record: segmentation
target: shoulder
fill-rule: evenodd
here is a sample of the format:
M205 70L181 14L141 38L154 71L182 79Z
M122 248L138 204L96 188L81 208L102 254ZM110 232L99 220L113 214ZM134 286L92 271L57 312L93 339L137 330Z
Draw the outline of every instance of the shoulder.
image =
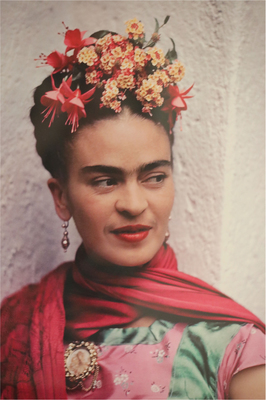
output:
M35 284L30 284L4 299L1 305L1 314L2 336L2 346L5 342L9 334L20 326L26 327L31 319L37 299L41 292L47 290L47 287L51 286L50 291L55 286L61 283L62 289L63 287L67 272L73 263L69 262L60 265L55 269L44 276L40 282Z
M243 369L263 364L265 359L264 356L264 335L251 324L245 324L216 321L200 321L198 323L187 325L183 332L182 338L177 352L174 364L174 371L175 379L172 380L172 391L174 395L182 395L182 398L211 398L207 396L213 396L213 398L228 398L230 384L233 377L236 373Z

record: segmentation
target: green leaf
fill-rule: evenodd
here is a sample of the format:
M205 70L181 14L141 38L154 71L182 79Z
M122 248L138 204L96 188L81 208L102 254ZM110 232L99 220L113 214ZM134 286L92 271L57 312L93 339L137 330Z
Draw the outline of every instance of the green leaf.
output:
M159 30L159 23L156 17L155 20L156 23L155 28L155 32L157 33Z
M164 23L164 25L169 21L170 17L168 14L165 18Z
M177 52L176 52L174 40L171 37L170 39L172 42L173 46L172 50L168 50L168 51L165 57L171 62L172 62L178 58Z
M113 34L111 35L117 35L115 34L117 33L106 30L101 30L99 31L98 31L92 34L91 37L98 39L102 38L108 34L109 33Z

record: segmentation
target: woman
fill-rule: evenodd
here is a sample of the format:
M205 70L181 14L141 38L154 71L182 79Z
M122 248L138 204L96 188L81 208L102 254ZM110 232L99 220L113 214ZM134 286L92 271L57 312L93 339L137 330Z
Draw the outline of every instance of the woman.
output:
M203 282L177 271L176 261L172 250L167 244L168 226L174 195L172 164L173 124L187 107L185 101L191 88L181 93L177 84L184 76L184 67L176 58L175 47L165 55L157 46L159 26L158 22L150 41L145 43L143 25L135 19L127 22L128 39L105 30L84 39L85 32L67 30L65 37L66 53L62 54L55 51L43 59L54 68L54 72L36 90L30 117L34 125L38 152L45 167L52 175L48 182L58 216L62 219L64 229L62 245L65 250L69 244L67 225L72 216L83 241L73 262L65 263L49 274L37 285L31 285L6 300L3 307L3 375L2 398L101 398L263 398L263 323L242 307Z

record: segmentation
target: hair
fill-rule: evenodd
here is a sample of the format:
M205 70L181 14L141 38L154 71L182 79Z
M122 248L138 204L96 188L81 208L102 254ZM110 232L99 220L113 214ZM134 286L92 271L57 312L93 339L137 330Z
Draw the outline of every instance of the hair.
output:
M67 168L71 149L70 145L79 133L79 129L75 132L71 134L71 126L66 124L66 113L61 113L57 115L49 128L49 118L44 119L45 106L41 105L41 97L47 92L53 90L52 86L51 77L49 76L35 89L34 96L34 105L31 109L30 114L31 121L34 126L34 133L36 140L36 148L37 152L41 158L43 166L48 170L53 177L66 183L68 177ZM131 114L139 116L144 119L150 120L157 124L162 125L168 136L172 148L174 136L170 132L167 113L163 112L160 107L153 109L151 115L142 112L142 105L129 90L126 94L127 98L122 103L122 109L127 108ZM99 107L101 101L102 91L97 88L93 96L93 100L85 105L86 118L81 118L79 122L79 128L86 126L92 125L97 121L116 118L118 117L114 110L104 107ZM61 72L53 75L56 87L58 88L66 74ZM86 92L88 89L85 81L78 80L78 84L82 92ZM73 91L77 85L73 82L71 87Z

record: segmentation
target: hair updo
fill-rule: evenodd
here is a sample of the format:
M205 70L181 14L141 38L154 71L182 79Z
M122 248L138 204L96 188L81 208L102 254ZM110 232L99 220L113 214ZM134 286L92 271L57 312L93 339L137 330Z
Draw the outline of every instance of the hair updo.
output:
M79 133L79 129L75 132L71 134L71 126L65 124L66 120L66 114L62 113L56 115L54 120L49 128L49 118L44 119L45 106L41 104L41 97L47 92L53 90L50 75L36 89L34 93L34 106L31 108L30 115L31 120L34 126L34 133L36 140L36 150L42 160L43 165L50 173L54 177L61 180L63 182L67 182L67 168L70 149L69 145ZM169 138L171 147L173 143L173 134L170 134L170 129L168 121L168 115L158 107L152 110L152 116L147 113L142 112L142 105L129 90L126 94L127 98L122 102L122 109L126 107L131 113L152 121L163 126ZM93 100L85 105L86 118L81 118L79 122L79 127L90 125L99 120L115 118L118 116L113 109L103 107L99 107L101 101L102 89L97 89L93 96ZM53 75L56 88L58 88L66 74L60 72ZM78 80L80 90L84 92L88 90L85 81ZM73 81L70 89L75 90L77 85Z

